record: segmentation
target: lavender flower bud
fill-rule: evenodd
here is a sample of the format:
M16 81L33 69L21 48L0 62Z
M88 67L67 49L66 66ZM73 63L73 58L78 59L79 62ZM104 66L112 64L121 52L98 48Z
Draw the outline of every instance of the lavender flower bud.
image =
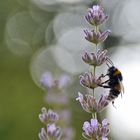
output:
M104 119L102 122L102 124L99 129L99 134L102 138L102 140L108 140L108 138L107 137L110 131L109 126L109 124L107 120L108 119Z
M83 61L88 64L91 65L95 66L99 66L103 64L107 59L108 58L107 55L107 50L102 50L104 51L98 50L97 53L87 53L86 51L82 57Z
M79 92L78 91L78 96L80 96L75 99L78 100L80 103L82 107L85 111L89 113L100 112L109 104L109 101L107 100L108 96L103 96L102 94L98 102L97 101L95 97L88 94L84 95Z
M95 26L97 26L101 24L107 20L109 18L107 17L109 16L105 15L104 10L101 6L97 5L93 5L93 7L91 8L89 8L88 13L85 17L87 21L91 24Z
M50 108L47 113L46 107L45 109L44 106L41 110L41 112L43 113L39 114L39 117L40 121L46 124L51 123L56 123L54 122L58 121L59 117L57 113L53 112Z
M83 135L86 139L95 139L97 140L102 138L102 140L108 140L107 136L109 132L109 127L108 129L109 124L105 118L102 122L102 124L99 123L97 119L91 119L91 120L89 123L88 121L84 122L83 127L83 132L84 130ZM106 123L106 125L103 124Z
M102 83L101 78L97 78L91 73L86 73L82 75L80 75L80 83L82 86L94 89L95 88L99 86L97 85L100 85Z
M39 136L40 140L59 140L61 136L61 133L60 128L56 127L55 124L49 124L44 128L42 128L40 134L39 132Z
M94 30L90 31L86 29L87 30L84 30L86 36L85 37L86 41L87 39L88 41L93 43L97 45L99 43L100 43L104 42L110 33L110 30L104 31L105 32L97 31L97 32Z

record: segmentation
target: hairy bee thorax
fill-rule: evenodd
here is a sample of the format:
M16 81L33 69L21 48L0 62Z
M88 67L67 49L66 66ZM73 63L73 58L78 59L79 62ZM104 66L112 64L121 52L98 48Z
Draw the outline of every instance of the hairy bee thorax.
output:
M122 83L123 78L122 75L121 71L113 65L114 66L109 67L106 75L101 75L101 78L103 78L107 76L109 77L107 78L110 78L105 81L101 83L103 84L99 85L99 86L104 88L108 88L110 89L109 92L108 97L108 101L112 101L113 104L114 102L114 101L124 90Z

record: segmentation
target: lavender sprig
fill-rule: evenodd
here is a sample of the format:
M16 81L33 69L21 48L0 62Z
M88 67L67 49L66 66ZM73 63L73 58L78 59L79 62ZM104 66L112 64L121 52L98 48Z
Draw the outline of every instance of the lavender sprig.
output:
M93 25L94 29L90 31L90 30L85 29L84 31L86 40L96 45L96 52L90 52L92 53L85 52L82 57L83 61L93 67L93 71L92 71L88 73L87 72L81 75L80 76L80 84L85 87L88 88L92 89L93 93L94 94L89 93L83 94L79 92L78 93L78 97L75 99L80 102L81 105L84 110L92 115L91 121L89 123L88 121L84 122L83 127L83 137L89 140L108 140L108 138L107 137L110 131L109 128L109 124L107 120L105 119L100 123L97 118L97 113L100 113L110 102L108 95L104 95L102 94L99 99L98 101L96 97L95 96L95 89L101 86L103 82L102 79L104 77L102 73L100 76L96 76L96 69L97 65L98 67L102 65L108 61L109 59L107 55L107 50L100 50L99 48L99 44L104 42L110 34L110 30L107 30L103 32L99 30L100 25L104 23L108 19L108 15L105 14L104 10L101 6L97 4L98 5L93 5L93 7L89 9L86 16L85 17L89 24Z
M44 106L41 110L41 112L43 113L39 114L39 118L41 121L42 122L45 124L45 127L41 129L41 133L40 131L39 136L40 140L60 140L61 134L61 130L60 128L56 126L56 122L57 122L59 118L58 114L54 112L50 109L49 108L48 113L45 107L44 109Z
M41 85L46 93L45 97L45 101L50 105L54 107L57 112L58 113L53 112L51 109L47 110L44 108L41 109L41 113L42 112L39 116L40 121L47 125L46 126L44 130L43 128L41 133L40 132L40 137L41 139L41 134L44 135L44 131L49 134L49 137L53 138L52 136L51 130L49 131L46 130L53 129L54 131L55 138L57 135L59 129L57 129L56 125L51 125L54 124L58 123L61 125L61 131L62 135L61 136L61 140L72 140L74 137L74 130L71 126L71 111L66 109L69 103L69 97L67 93L67 88L71 83L71 78L67 74L63 74L58 77L54 77L54 76L51 72L47 71L48 72L43 73L40 80ZM46 139L48 140L54 140L58 138L56 138L52 139ZM49 129L46 129L47 127ZM59 117L58 115L59 113ZM57 132L55 132L56 130ZM46 138L46 136L44 137ZM48 135L47 136L48 138Z

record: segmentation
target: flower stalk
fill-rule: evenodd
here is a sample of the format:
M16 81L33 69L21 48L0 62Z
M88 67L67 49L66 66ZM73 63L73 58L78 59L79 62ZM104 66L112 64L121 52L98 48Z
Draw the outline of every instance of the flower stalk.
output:
M45 127L41 129L40 134L39 132L39 136L40 140L60 140L61 134L61 130L60 128L56 126L56 124L59 119L59 118L58 114L54 112L50 109L47 111L46 108L43 107L41 110L41 114L39 114L39 118L41 122L45 124Z
M80 84L86 88L91 88L93 92L92 96L90 93L83 94L79 92L77 97L76 100L78 100L85 111L91 114L91 120L89 123L88 121L84 122L83 127L83 137L88 140L108 140L109 128L109 124L107 120L105 119L100 123L98 119L97 113L101 113L103 109L107 108L106 107L110 102L110 100L108 100L108 95L103 95L103 93L97 101L95 90L95 88L97 88L105 82L101 80L103 79L103 74L102 74L98 77L96 74L96 68L102 65L107 63L108 59L109 59L107 55L107 50L100 50L99 45L105 41L110 34L110 30L102 31L100 29L100 25L106 22L108 18L108 15L106 15L104 10L100 5L96 4L97 5L93 5L93 7L89 9L85 17L85 18L89 24L93 25L93 30L89 30L85 29L84 31L85 35L85 39L95 45L95 52L85 52L83 56L82 55L82 60L93 68L91 72L92 73L86 73L80 76Z
M69 97L67 93L67 88L71 83L71 78L67 74L63 74L58 77L54 77L54 76L51 72L47 71L48 72L43 73L40 79L40 81L41 85L45 92L46 93L45 98L46 103L50 106L52 106L59 115L59 118L57 114L50 109L48 111L44 108L42 108L41 112L42 112L39 116L40 121L46 125L46 127L42 129L43 130L39 133L39 137L41 140L56 140L60 137L56 138L59 129L56 126L56 124L59 124L60 127L61 125L61 140L72 140L74 137L74 130L71 125L71 114L70 110L67 110L67 106L69 105ZM46 131L52 129L55 131L56 129L56 133L55 136L53 136L54 132L52 131ZM51 137L47 138L49 136L47 136L43 139L41 139L44 135L49 135ZM55 125L51 125L54 124L55 124Z

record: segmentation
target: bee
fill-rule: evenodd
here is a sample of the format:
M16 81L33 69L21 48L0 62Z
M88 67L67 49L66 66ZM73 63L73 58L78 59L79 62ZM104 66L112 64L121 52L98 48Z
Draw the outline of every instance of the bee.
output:
M101 77L103 77L108 76L109 78L109 79L101 83L99 86L104 88L108 88L110 89L109 92L108 99L110 102L111 100L113 105L114 105L114 101L121 93L121 96L123 92L124 94L124 87L122 83L123 79L123 77L121 71L112 64L112 66L109 66L107 63L108 67L109 67L106 75L101 75Z

